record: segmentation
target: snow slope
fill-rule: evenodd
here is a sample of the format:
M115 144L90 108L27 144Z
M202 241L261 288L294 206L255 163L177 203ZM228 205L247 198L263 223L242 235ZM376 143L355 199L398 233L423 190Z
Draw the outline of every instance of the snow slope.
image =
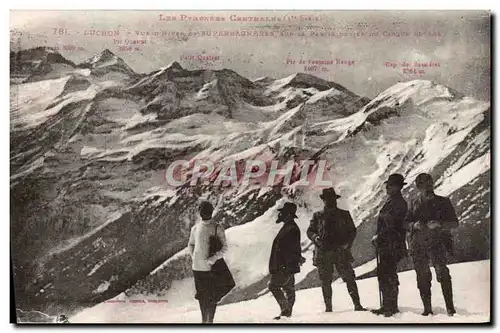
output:
M297 292L294 316L279 321L271 320L278 312L278 305L269 293L257 299L218 307L215 318L215 323L482 323L490 321L490 260L485 261L462 263L449 266L454 284L454 298L457 314L453 317L447 317L439 283L436 283L434 272L434 282L432 287L434 316L421 317L422 306L415 280L415 271L409 271L399 274L400 286L399 308L401 312L392 318L386 318L366 312L353 312L352 304L344 283L334 282L333 313L324 313L324 307L320 288L301 290ZM198 323L200 319L199 310L191 295L185 295L186 303L180 306L170 303L168 297L164 302L126 303L103 303L81 312L69 319L73 323ZM357 281L363 306L371 309L378 308L379 304L377 281L375 277Z

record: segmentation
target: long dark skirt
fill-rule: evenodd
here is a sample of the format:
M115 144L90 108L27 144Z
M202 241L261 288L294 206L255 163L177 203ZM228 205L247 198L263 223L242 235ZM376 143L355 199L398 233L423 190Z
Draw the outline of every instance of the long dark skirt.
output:
M217 285L216 283L214 274L210 271L193 271L195 286L196 293L195 298L199 300L204 300L217 301L215 296L216 292Z
M235 287L235 282L227 265L223 259L219 259L212 267L212 271L193 271L195 283L196 293L195 298L199 300L202 299L210 300L218 302Z

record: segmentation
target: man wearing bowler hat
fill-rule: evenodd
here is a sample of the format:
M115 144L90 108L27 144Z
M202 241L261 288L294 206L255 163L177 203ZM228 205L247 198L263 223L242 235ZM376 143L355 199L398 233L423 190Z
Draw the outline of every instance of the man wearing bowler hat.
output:
M397 272L397 264L402 258L406 256L406 250L404 221L407 211L407 204L402 195L401 190L405 184L404 177L400 174L391 174L386 182L387 199L380 211L377 222L377 230L372 239L372 243L376 247L379 258L377 269L377 274L382 300L381 308L371 312L389 317L399 312L398 305L399 282Z
M273 242L269 262L269 270L271 277L269 284L269 289L275 298L281 310L281 314L273 318L279 320L282 316L291 317L294 303L295 303L295 283L294 274L300 272L300 266L306 261L301 255L300 230L295 222L297 206L293 203L287 202L279 211L278 217L276 223L284 222L284 224L275 238Z
M317 267L322 286L322 291L325 304L326 312L332 312L332 286L334 265L345 283L354 305L355 311L365 311L366 309L361 305L357 285L355 279L355 275L352 265L354 259L351 253L351 247L356 235L356 228L349 212L338 208L336 199L340 197L333 188L325 188L320 196L324 203L324 210L314 213L307 232L308 238L312 240L315 245L313 257L313 265Z

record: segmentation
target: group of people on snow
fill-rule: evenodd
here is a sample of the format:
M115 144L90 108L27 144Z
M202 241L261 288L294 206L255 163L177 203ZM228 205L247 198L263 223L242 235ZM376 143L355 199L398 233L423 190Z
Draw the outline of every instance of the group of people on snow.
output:
M422 316L432 315L430 261L434 265L438 281L441 285L448 315L453 316L456 312L454 305L451 278L447 264L447 252L451 252L452 240L450 230L458 226L458 221L453 207L449 199L435 194L433 180L429 174L423 173L417 176L415 182L418 195L407 203L400 192L405 184L403 175L391 174L385 183L387 198L378 215L376 234L371 239L377 255L377 275L381 297L380 308L371 311L376 314L390 317L399 312L398 305L399 283L396 265L408 254L412 259L417 278L417 284L424 308ZM368 311L361 305L353 264L354 260L351 250L357 231L350 213L337 207L338 195L333 188L325 188L320 196L324 204L323 210L314 213L307 231L307 236L314 244L313 265L317 268L326 312L332 312L332 285L335 268L345 284L356 311ZM213 323L217 302L235 286L234 281L223 259L228 249L224 229L212 220L213 206L205 200L200 207L201 222L192 227L188 246L190 250L197 298L199 302L203 323ZM301 235L299 227L295 222L297 207L293 202L286 202L279 211L276 223L284 223L273 242L269 260L270 281L268 287L280 308L280 313L274 319L292 316L295 299L295 274L300 272L300 267L305 261L301 254ZM214 239L219 243L214 249Z

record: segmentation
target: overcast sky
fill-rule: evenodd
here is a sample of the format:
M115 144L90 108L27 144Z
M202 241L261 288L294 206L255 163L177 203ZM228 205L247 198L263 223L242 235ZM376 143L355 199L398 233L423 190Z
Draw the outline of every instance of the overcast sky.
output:
M280 78L298 72L304 72L304 66L298 60L345 60L346 64L323 65L327 71L310 73L343 85L358 94L372 98L396 82L419 78L429 79L451 87L467 95L486 100L490 99L490 13L483 11L407 11L403 12L387 11L318 11L314 12L294 11L208 11L204 12L176 11L11 11L10 25L11 34L17 47L27 48L37 46L59 46L63 55L72 61L79 62L107 48L121 57L137 72L150 72L177 60L184 67L190 69L205 67L200 61L184 59L200 55L219 57L207 67L214 69L229 68L250 79L265 76ZM295 36L286 37L226 36L201 36L202 32L211 31L268 32L273 31L273 25L280 31L294 32ZM412 65L414 61L439 63L439 67L425 68L425 76L404 74L401 64L404 60ZM250 22L232 21L236 16L277 17L285 20L273 22ZM145 36L140 33L189 32L200 34L184 38ZM328 37L310 36L310 31L343 33L364 32L363 36ZM179 21L182 14L196 19L202 16L222 17L226 20L222 22ZM124 43L128 40L146 40L145 45L133 45L133 51L120 50L114 39ZM119 36L89 36L92 30L119 31ZM295 21L291 16L309 15L314 21ZM64 51L62 45L73 45L86 50ZM177 17L177 21L159 20L160 15ZM385 62L397 63L397 68L386 67ZM410 36L387 36L396 33L409 33ZM296 64L286 64L286 58L296 60ZM22 36L12 34L12 30L24 32ZM422 32L422 37L414 37L415 32ZM306 36L298 36L299 31L305 32ZM378 30L378 36L369 36Z

